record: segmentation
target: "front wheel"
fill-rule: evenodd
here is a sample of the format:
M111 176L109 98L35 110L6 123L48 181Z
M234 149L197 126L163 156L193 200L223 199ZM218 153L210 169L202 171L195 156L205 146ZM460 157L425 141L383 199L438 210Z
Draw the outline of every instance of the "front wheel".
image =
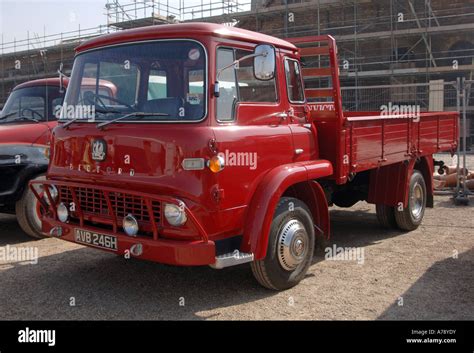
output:
M395 208L395 219L398 226L401 230L411 231L416 229L421 223L425 212L427 195L426 186L423 176L420 171L414 170L410 179L408 197L409 197L407 206L402 209Z
M312 261L315 243L315 235L312 217L307 205L296 198L282 197L276 208L269 235L266 258L255 261L251 264L252 272L259 283L264 287L275 290L284 290L292 287L299 283L304 277Z

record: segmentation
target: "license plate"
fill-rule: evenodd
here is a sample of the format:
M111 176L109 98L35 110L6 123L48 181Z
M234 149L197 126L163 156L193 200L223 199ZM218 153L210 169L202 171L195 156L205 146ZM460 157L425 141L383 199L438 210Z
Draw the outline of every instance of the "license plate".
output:
M102 234L91 231L84 230L80 229L75 229L75 241L78 243L89 245L100 248L116 251L118 250L117 237L110 235Z

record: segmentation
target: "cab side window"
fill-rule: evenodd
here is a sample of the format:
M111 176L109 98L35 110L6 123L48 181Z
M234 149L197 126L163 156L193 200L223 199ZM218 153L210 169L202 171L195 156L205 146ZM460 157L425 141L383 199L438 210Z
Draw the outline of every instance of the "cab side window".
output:
M230 121L234 120L234 111L235 105L238 100L237 85L235 70L234 68L229 68L222 71L219 78L220 91L220 95L216 100L216 116L218 121ZM231 64L234 60L234 49L219 48L217 52L217 71Z
M240 102L276 102L277 100L276 82L275 78L267 81L259 80L254 75L254 59L247 59L239 63L239 68L236 70L237 74L238 87L239 91ZM236 60L248 55L253 53L249 51L236 50Z
M304 103L304 90L302 84L300 67L298 61L286 58L285 61L285 72L287 88L288 96L290 103Z
M254 60L251 58L239 62L238 66L229 67L222 71L219 78L220 90L220 95L216 100L216 112L217 120L224 122L234 120L235 105L239 102L267 102L272 103L278 101L276 83L275 78L266 81L258 80L254 74ZM234 61L252 53L251 51L228 48L218 48L217 53L217 71L233 63Z

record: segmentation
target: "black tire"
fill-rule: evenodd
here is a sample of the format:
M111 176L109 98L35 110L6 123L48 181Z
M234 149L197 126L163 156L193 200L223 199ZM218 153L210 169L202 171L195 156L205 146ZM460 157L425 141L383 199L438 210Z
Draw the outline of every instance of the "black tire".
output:
M409 198L407 206L400 210L395 208L394 212L396 223L401 230L410 231L415 230L421 224L426 207L427 196L426 185L423 176L420 171L414 170L410 180L408 198Z
M395 209L393 206L389 206L382 204L376 204L376 212L377 218L380 224L384 227L390 229L394 229L398 228L398 226L395 217Z
M271 227L269 237L266 257L264 259L255 261L251 265L253 274L259 283L266 288L274 290L283 290L291 288L300 282L304 277L312 261L315 244L315 234L312 216L306 204L296 198L282 197L276 208ZM284 246L284 240L288 241L291 246ZM285 257L285 248L288 252Z
M40 239L46 236L41 230L41 221L37 214L37 204L38 202L32 191L30 189L27 183L21 199L16 202L15 209L18 223L24 232L31 237L36 239ZM40 176L35 179L36 180L44 179L44 176Z

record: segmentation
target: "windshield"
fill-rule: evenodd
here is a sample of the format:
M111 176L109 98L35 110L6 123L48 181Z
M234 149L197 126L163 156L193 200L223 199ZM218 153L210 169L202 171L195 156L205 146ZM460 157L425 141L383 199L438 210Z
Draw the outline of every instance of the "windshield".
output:
M59 87L53 86L34 86L17 89L10 94L0 115L0 123L23 122L49 121L57 119L55 117L56 112L63 103L63 94L59 92Z
M61 121L73 119L91 121L108 121L119 118L120 122L135 122L152 121L173 122L200 121L205 117L206 107L206 56L203 48L200 44L190 40L162 40L158 41L120 45L86 52L77 56L74 63L73 69L61 115Z

